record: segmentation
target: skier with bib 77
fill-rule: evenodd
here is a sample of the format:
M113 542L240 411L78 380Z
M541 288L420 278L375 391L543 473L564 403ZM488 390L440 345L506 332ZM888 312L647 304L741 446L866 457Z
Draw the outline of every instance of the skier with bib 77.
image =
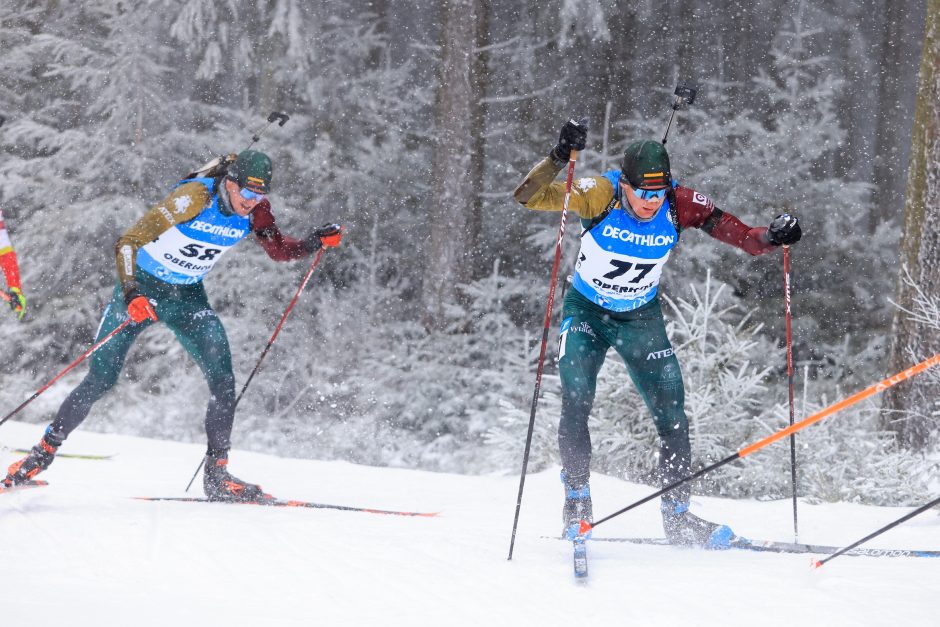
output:
M170 328L199 367L208 384L211 395L205 419L208 446L204 468L204 492L212 500L255 500L265 496L260 486L246 482L230 474L227 468L236 397L230 346L223 325L209 303L202 280L226 252L251 233L270 258L280 262L304 258L324 247L338 247L342 236L341 224L328 224L315 230L303 240L283 236L275 221L267 196L271 188L273 166L270 158L262 152L247 150L224 160L209 173L196 173L181 181L169 196L151 208L116 243L116 260L118 281L100 324L96 343L130 318L132 323L92 355L88 375L67 397L41 439L27 456L11 465L3 482L7 486L25 483L47 468L65 439L86 418L93 404L115 385L131 345L145 328L160 320Z
M664 486L692 474L688 420L684 408L684 387L678 361L668 339L657 293L662 270L682 232L691 227L756 256L799 241L802 231L796 218L786 214L775 217L768 228L748 226L734 216L717 208L710 198L673 180L666 146L652 139L632 142L626 149L619 169L575 180L568 208L579 216L583 231L571 289L564 299L560 336L559 367L562 395L562 408L558 435L564 488L563 533L568 540L577 537L580 520L593 521L589 482L591 451L588 417L595 397L597 375L611 346L618 352L653 417L660 439L658 476ZM539 162L515 189L514 198L530 210L562 211L565 193L565 184L552 181L568 163L571 151L585 148L587 137L586 123L569 120L561 129L559 140L548 157ZM727 547L734 535L729 527L704 520L689 511L690 487L686 484L662 496L661 510L665 534L671 543L718 548Z

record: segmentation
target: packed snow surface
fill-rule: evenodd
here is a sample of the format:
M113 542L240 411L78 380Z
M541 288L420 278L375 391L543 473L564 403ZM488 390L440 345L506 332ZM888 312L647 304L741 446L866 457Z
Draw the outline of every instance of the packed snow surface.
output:
M562 491L556 470L528 476L513 560L506 561L519 478L510 476L465 476L276 457L240 451L231 454L231 471L282 498L386 509L441 512L436 518L411 518L315 509L286 509L236 505L138 501L132 496L180 496L204 450L201 446L78 431L60 452L115 455L106 462L59 458L43 476L51 486L0 495L0 559L7 581L0 589L0 626L328 625L474 625L501 626L642 625L648 627L812 625L840 626L937 625L936 599L940 591L940 559L840 557L818 570L810 568L811 556L589 542L590 576L586 584L574 582L570 543L542 537L558 534ZM906 513L906 509L800 502L800 541L844 546ZM756 502L694 497L692 511L728 525L747 537L793 541L791 502ZM940 517L930 511L870 542L873 547L940 549ZM595 514L602 517L650 493L651 488L597 475L592 480ZM662 536L657 505L648 503L597 528L597 536ZM40 426L11 422L0 427L0 461L5 465L17 458L11 449L32 446L43 432Z

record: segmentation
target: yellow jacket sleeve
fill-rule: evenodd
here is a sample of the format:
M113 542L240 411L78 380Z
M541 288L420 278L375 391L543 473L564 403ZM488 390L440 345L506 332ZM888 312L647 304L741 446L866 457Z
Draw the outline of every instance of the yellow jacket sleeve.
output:
M564 182L553 182L560 168L548 157L534 167L514 191L514 198L528 209L544 211L560 211L564 208L565 186ZM569 210L573 211L581 218L590 219L602 214L607 208L614 196L613 186L605 176L581 177L573 181Z

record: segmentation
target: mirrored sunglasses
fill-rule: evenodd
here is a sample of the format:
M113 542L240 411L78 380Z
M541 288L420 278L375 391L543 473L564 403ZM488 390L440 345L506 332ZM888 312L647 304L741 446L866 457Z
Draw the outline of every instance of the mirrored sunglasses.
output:
M240 196L247 200L252 200L263 201L266 197L266 195L255 192L243 187L244 188L240 188Z
M664 188L656 190L651 190L633 187L632 184L630 187L641 200L655 200L664 198L668 188Z

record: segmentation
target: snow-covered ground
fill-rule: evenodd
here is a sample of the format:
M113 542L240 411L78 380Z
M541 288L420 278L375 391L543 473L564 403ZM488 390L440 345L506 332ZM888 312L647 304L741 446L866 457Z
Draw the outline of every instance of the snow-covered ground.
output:
M462 625L513 626L630 625L682 627L717 625L933 626L940 624L935 603L940 590L940 559L842 557L814 571L807 556L602 543L589 543L591 575L586 586L572 580L570 544L540 537L558 533L561 499L557 470L529 476L513 561L506 561L518 477L463 476L284 458L234 451L231 470L279 497L380 508L441 512L438 518L409 518L324 510L138 501L129 496L180 496L203 452L200 446L78 431L61 452L116 455L108 461L60 459L42 476L52 485L0 496L0 561L6 581L0 589L0 626L301 625ZM843 504L803 505L800 509L800 541L844 546L908 511ZM738 533L755 538L793 540L790 501L754 502L696 497L693 512L731 525ZM940 518L930 511L872 541L871 547L940 549ZM603 516L649 493L650 488L596 475L592 482L596 515ZM657 506L650 503L599 527L597 536L662 536ZM0 428L0 460L4 467L17 457L8 448L29 447L41 436L41 426L10 422Z

